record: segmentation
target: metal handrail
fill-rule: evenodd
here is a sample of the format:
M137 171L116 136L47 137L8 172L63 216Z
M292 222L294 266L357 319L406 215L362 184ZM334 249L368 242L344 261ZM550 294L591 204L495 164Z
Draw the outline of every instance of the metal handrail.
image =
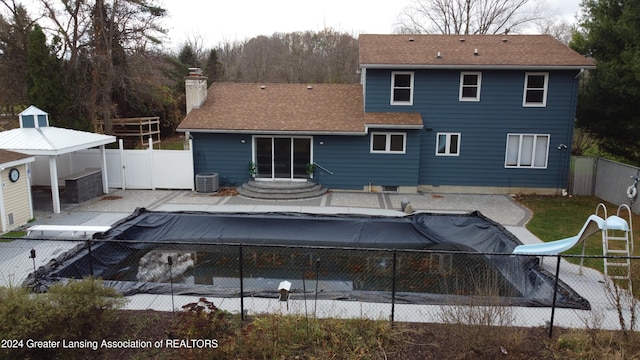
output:
M314 165L319 168L323 170L331 175L333 175L333 172L327 169L319 164L315 162L313 162Z

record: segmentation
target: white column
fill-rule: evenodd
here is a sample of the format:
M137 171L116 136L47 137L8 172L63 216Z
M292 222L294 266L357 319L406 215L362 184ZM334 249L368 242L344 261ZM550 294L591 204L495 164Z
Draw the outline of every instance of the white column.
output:
M120 162L121 166L121 188L122 190L126 190L126 176L125 161L125 157L123 145L123 139L119 139L118 143L119 145Z
M101 167L102 177L103 187L103 191L105 194L109 194L108 176L107 171L107 166L106 155L105 146L101 144L100 148L101 160L102 158Z
M29 202L30 214L30 219L34 219L34 213L33 200L31 182L31 167L33 163L26 163L25 165L26 173L26 177L28 193Z
M8 222L4 200L4 191L3 189L5 184L3 183L0 189L0 206L1 224L2 232L7 232L8 230ZM2 168L2 172L6 171L4 170L6 169Z
M155 166L154 161L154 159L153 138L149 136L148 143L149 156L148 158L151 165L150 167L151 169L149 176L150 176L151 190L155 190L154 167Z
M59 191L59 187L57 171L57 161L55 155L49 155L49 165L51 188L53 204L53 213L60 213L61 211Z

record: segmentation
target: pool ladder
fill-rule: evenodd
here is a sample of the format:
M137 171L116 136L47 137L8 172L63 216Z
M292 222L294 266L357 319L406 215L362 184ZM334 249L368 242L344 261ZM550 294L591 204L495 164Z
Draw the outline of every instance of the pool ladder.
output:
M603 250L603 256L618 256L615 258L604 258L604 271L605 275L612 279L619 280L626 280L628 283L628 290L632 293L631 266L631 262L629 258L634 252L632 217L632 213L628 205L623 204L618 207L616 215L607 217L607 210L605 205L601 203L596 207L596 214L597 216L601 208L604 213L603 224L601 227ZM620 216L622 210L626 211L628 216L628 222Z

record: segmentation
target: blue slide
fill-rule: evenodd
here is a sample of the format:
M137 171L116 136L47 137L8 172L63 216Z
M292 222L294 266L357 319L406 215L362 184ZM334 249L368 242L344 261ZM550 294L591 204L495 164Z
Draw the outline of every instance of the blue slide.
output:
M533 244L519 245L514 249L513 254L540 255L556 255L569 249L606 227L613 230L615 229L622 230L629 229L624 220L616 216L609 217L606 221L597 215L590 215L580 231L577 235L563 239L549 242ZM621 224L619 220L623 221Z

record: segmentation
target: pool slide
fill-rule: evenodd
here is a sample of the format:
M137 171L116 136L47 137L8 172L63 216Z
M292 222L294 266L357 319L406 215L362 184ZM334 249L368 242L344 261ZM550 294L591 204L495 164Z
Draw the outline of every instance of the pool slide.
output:
M625 220L617 216L611 216L606 220L596 215L590 215L580 231L577 235L563 239L549 242L533 244L519 245L514 249L513 254L540 255L556 255L573 247L577 244L585 240L590 236L604 229L615 230L623 230L628 231L628 226Z

